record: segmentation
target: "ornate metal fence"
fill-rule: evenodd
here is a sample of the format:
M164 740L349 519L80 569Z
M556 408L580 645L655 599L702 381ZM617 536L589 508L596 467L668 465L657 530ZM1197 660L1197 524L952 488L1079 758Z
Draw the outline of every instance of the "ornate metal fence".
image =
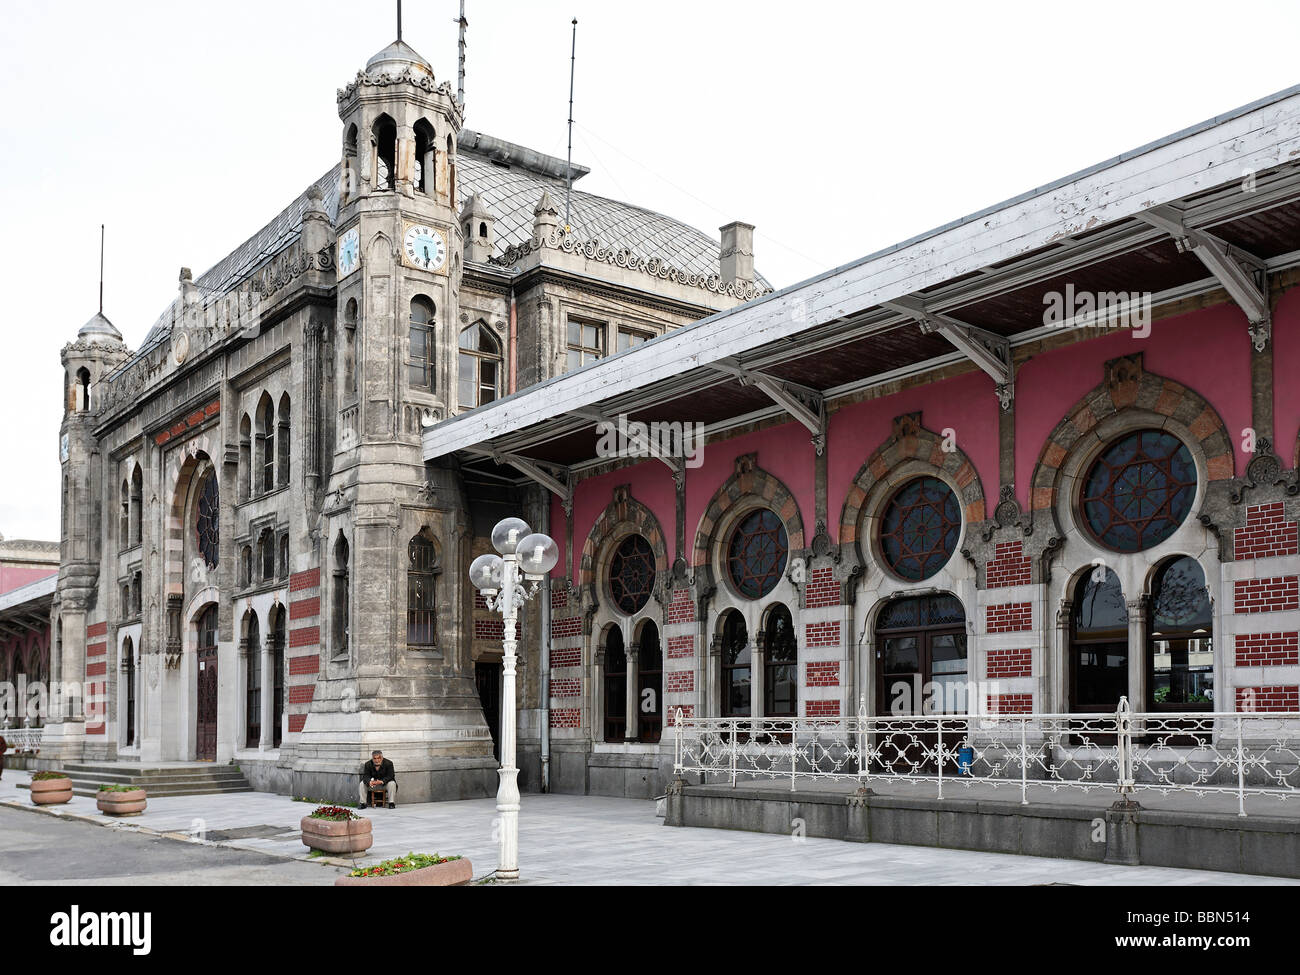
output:
M946 790L980 784L1020 789L1021 803L1028 803L1030 788L1115 791L1121 798L1142 791L1164 794L1236 795L1239 815L1244 816L1247 797L1300 798L1300 713L1136 713L1124 699L1116 712L1108 714L1006 714L849 717L841 718L684 718L680 710L674 713L675 772L723 777L734 786L740 778L788 780L793 791L800 780L932 784L941 800Z
M6 740L9 748L18 751L33 751L41 748L44 728L14 728L6 729L0 728L0 736Z

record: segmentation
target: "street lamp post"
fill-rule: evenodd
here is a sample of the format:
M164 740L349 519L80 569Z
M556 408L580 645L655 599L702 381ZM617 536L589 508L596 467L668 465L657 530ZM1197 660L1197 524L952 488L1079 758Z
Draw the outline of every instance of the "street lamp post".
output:
M498 880L518 880L518 814L520 806L516 761L516 623L519 607L537 593L541 581L558 561L558 546L548 535L532 532L525 521L507 517L494 526L491 543L500 555L490 553L479 556L471 564L469 572L471 583L482 592L489 608L503 614L503 699L501 711L501 762L497 804L500 821L499 861L496 876Z

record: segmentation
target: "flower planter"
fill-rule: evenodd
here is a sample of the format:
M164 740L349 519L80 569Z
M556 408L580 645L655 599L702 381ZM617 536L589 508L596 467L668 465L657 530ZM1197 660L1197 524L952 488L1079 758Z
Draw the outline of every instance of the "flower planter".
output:
M336 879L335 886L459 886L467 884L472 878L472 864L467 858L463 858L433 865L404 873L369 877L354 877L345 875Z
M373 845L372 822L366 818L338 821L309 817L301 819L302 842L307 847L327 853L340 854L354 854L363 852Z
M137 815L143 812L147 806L145 788L140 788L127 791L101 791L97 793L97 808L106 815L119 816Z
M32 781L30 785L32 802L37 805L59 804L68 802L72 797L72 783L69 777L56 778Z

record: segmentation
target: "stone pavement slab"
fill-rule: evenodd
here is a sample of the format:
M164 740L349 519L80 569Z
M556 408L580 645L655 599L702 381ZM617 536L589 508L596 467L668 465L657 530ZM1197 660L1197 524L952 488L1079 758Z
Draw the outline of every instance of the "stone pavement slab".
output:
M525 884L662 885L772 884L1013 885L1064 883L1091 885L1300 885L1300 881L1183 869L1117 866L1074 861L884 844L866 844L723 830L664 827L652 801L586 796L526 794L520 814L520 864ZM223 847L306 860L307 851L298 837L298 823L314 806L268 793L152 798L144 815L109 823L108 829L205 836L214 831L243 830L244 838L221 841ZM416 804L365 811L373 821L374 846L356 862L366 864L412 851L469 856L477 879L492 873L497 863L495 799ZM0 804L31 805L27 790L17 788L28 773L8 771L0 781ZM57 816L104 821L90 798L75 797L67 806L45 808ZM332 879L338 871L317 862L312 864Z

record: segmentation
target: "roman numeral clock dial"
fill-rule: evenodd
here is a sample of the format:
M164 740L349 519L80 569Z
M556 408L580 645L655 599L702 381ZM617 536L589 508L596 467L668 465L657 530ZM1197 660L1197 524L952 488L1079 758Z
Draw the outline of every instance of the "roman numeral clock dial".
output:
M421 224L407 224L403 240L403 258L408 265L423 270L435 272L445 272L448 254L448 248L445 232L438 228Z

